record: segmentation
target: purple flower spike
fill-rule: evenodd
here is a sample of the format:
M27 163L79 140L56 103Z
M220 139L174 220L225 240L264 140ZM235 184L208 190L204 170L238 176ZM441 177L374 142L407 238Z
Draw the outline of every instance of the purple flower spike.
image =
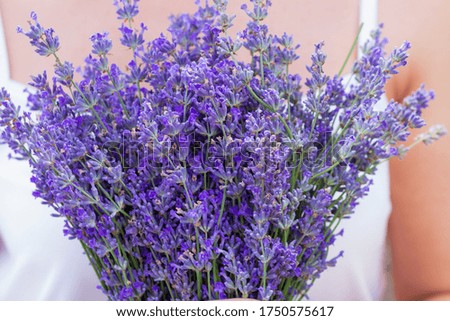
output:
M305 298L314 281L327 269L335 265L340 256L327 257L328 249L342 233L337 224L341 219L351 217L358 202L368 193L373 174L381 162L395 156L401 157L417 143L432 143L447 132L442 126L434 126L409 146L397 146L398 142L407 140L411 128L424 127L423 112L435 95L421 87L402 102L391 101L384 110L376 110L375 105L383 95L386 81L406 63L410 46L408 42L387 54L383 51L386 41L378 28L362 49L363 55L352 67L354 83L347 86L340 75L326 75L324 45L321 41L315 46L306 77L289 73L289 66L299 58L294 40L288 35L272 35L264 22L271 4L269 0L252 0L252 7L242 6L250 21L235 41L227 33L235 18L226 12L227 0L217 0L198 6L197 12L170 17L169 36L163 35L147 42L144 37L146 25L132 26L138 11L137 0L115 0L120 25L121 43L132 51L127 65L119 66L107 60L113 47L107 33L96 33L91 37L92 49L86 58L78 81L72 64L57 57L59 42L52 29L42 28L33 12L29 31L22 30L40 55L55 57L54 79L48 79L47 72L32 77L27 110L15 105L6 90L0 88L0 137L13 151L12 157L28 160L32 170L33 195L52 208L55 216L65 220L64 235L81 242L98 276L103 292L112 300L209 300L239 297L263 300L297 300ZM252 56L249 62L239 61L236 53L242 47Z

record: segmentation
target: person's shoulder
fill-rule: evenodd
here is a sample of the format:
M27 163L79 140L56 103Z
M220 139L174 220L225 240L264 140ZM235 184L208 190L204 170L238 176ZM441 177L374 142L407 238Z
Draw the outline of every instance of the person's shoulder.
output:
M379 20L385 24L385 33L390 40L390 46L395 46L406 39L414 45L415 42L420 48L424 48L423 44L430 44L448 46L447 41L450 35L450 21L449 17L450 7L450 1L444 0L399 0L395 1L387 0L379 0Z
M448 181L450 177L450 139L445 137L430 146L419 145L409 152L405 159L391 161L391 195L393 210L389 225L389 237L391 241L395 285L397 297L401 299L424 299L431 294L450 294L450 267L448 234L450 236L450 223L449 218L450 200L448 196L450 192ZM388 84L388 93L393 98L400 101L424 82L426 89L433 89L436 97L424 113L425 122L430 125L440 123L450 129L450 109L446 108L450 100L450 92L448 88L448 77L450 70L448 59L450 52L450 21L448 17L450 10L450 1L444 0L380 0L380 21L385 22L385 34L390 40L389 49L399 45L406 40L413 46L409 53L408 63ZM413 143L412 139L404 144ZM413 137L418 134L415 130ZM426 127L419 130L426 131Z
M450 1L444 0L398 0L394 1L388 0L379 0L379 19L396 28L388 28L392 36L400 35L421 36L424 32L444 24L450 25L448 15L450 8Z
M384 23L384 34L389 39L388 50L399 46L405 41L409 41L412 47L409 53L408 64L388 85L388 94L393 98L400 100L423 83L436 87L444 75L450 74L450 65L444 63L450 53L450 47L448 41L450 37L450 19L448 19L450 10L450 1L442 0L401 0L395 1L379 0L379 21Z

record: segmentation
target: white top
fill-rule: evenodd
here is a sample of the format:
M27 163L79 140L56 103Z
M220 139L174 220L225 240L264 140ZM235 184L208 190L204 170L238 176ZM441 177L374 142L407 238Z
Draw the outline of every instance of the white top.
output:
M63 220L51 217L52 210L46 206L32 196L33 185L30 181L31 173L27 161L9 160L7 156L10 152L8 145L0 145L0 296L0 300L105 300L106 298L96 287L99 282L87 258L82 252L82 248L78 241L69 239L63 236ZM25 86L9 79L8 55L0 16L0 87L5 87L9 92L13 101L18 105L25 106L26 101Z
M335 257L343 249L344 256L338 259L336 266L325 270L309 291L310 300L380 300L384 297L385 285L385 254L387 226L391 208L389 184L389 170L388 163L384 162L378 168L376 174L372 177L373 181L369 194L361 200L352 217L347 220L342 220L338 229L344 228L344 235L337 238L334 245L330 248L329 257ZM359 38L359 48L369 37L371 31L377 28L377 0L360 0L359 15L361 23L365 23ZM384 94L374 109L383 110L388 103L387 98ZM357 56L361 55L360 49Z
M69 241L62 233L63 220L50 217L52 211L32 196L33 184L29 182L30 172L27 162L7 159L9 151L6 145L0 145L0 240L0 273L0 300L104 300L105 296L96 288L98 281L86 258L82 253L82 248L77 241ZM343 237L338 237L335 244L330 250L330 258L336 255L344 249L344 257L340 258L336 266L325 271L309 292L310 298L314 300L381 300L384 290L384 254L387 225L390 209L388 163L382 164L374 178L374 183L368 196L364 198L351 219L343 221L341 225L345 232ZM0 18L0 85L8 89L15 103L25 106L26 96L23 92L25 86L10 79L6 44ZM369 31L376 27L377 15L377 0L360 0L360 20L365 23L360 39L367 39ZM384 96L378 108L388 104Z

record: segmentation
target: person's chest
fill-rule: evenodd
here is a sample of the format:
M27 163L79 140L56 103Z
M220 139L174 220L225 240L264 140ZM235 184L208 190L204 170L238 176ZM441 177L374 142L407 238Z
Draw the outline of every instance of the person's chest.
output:
M10 60L11 78L24 83L28 82L29 75L40 73L43 69L51 70L54 62L50 59L45 59L36 55L25 38L16 33L16 25L25 25L31 11L36 11L44 27L53 27L61 40L61 58L80 66L91 49L89 38L94 32L109 31L115 47L111 59L124 67L130 59L130 53L120 47L119 23L115 16L115 9L110 0L90 1L68 0L63 2L52 0L33 2L23 0L13 1L2 0L0 6L3 17ZM325 41L324 50L328 56L325 70L335 74L341 66L350 48L359 26L359 0L343 0L339 1L327 0L318 1L302 0L294 1L282 0L273 2L267 22L272 33L280 35L285 32L293 35L295 42L301 44L299 51L301 58L291 68L291 73L305 72L304 66L310 63L310 56L316 42ZM139 2L140 14L135 24L142 21L150 28L146 35L147 41L166 31L169 15L187 12L194 12L196 7L193 1L175 1L154 0ZM243 29L248 19L240 7L249 1L231 0L228 6L228 13L236 15L235 25L231 31L236 32Z

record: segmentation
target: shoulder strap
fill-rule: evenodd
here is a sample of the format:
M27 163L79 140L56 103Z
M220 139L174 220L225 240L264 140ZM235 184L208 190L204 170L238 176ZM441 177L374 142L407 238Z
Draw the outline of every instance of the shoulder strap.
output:
M377 28L378 24L378 0L359 0L359 18L360 24L363 23L364 25L362 29L359 38L359 42L358 44L360 48L370 36L371 31ZM358 56L362 55L361 54L360 49L358 49Z

